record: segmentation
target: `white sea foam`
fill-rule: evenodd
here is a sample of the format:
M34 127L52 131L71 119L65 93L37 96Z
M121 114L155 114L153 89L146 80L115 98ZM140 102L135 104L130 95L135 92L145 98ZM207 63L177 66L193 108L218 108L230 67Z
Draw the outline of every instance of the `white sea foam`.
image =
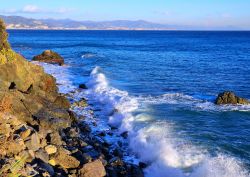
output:
M150 104L171 104L176 105L185 106L185 108L189 108L190 110L203 111L250 111L250 105L217 105L210 101L203 99L199 99L192 96L186 95L182 93L169 93L154 97L152 96L142 96L138 98L139 103Z
M140 160L150 164L145 170L146 177L248 177L250 176L238 161L235 159L222 154L212 157L208 154L204 148L195 146L175 135L174 126L166 121L156 121L140 128L134 127L134 124L139 121L147 121L152 119L144 113L133 117L133 112L137 110L141 103L146 104L157 104L161 103L174 104L184 104L196 109L206 110L224 110L224 108L218 108L205 101L193 98L193 97L182 94L167 94L157 97L131 97L127 92L119 90L110 86L105 75L101 72L99 67L96 67L92 72L87 83L89 89L84 92L79 92L79 97L83 96L100 109L101 114L108 117L108 123L113 126L117 126L122 131L129 131L129 148L137 155ZM46 69L46 71L54 75L59 81L59 83L67 83L68 85L66 89L63 85L59 85L63 91L71 91L70 80L70 76L65 76L67 73L52 67L50 69Z

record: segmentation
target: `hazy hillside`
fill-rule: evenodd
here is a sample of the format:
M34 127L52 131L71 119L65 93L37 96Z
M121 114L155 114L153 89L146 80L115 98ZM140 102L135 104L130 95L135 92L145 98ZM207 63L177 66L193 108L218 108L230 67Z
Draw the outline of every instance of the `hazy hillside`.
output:
M83 29L81 30L88 29L105 30L109 29L110 30L120 29L129 30L163 30L174 29L174 27L169 25L159 24L149 22L141 20L135 21L124 20L108 21L97 22L91 21L76 21L69 19L58 20L54 19L33 19L17 16L6 16L0 15L0 18L4 19L7 25L8 30L9 29Z

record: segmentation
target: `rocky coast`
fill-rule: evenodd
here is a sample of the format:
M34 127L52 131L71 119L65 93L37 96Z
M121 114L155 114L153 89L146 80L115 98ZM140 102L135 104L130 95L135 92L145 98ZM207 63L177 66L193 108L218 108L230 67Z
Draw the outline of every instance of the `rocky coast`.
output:
M6 177L7 176L69 176L74 177L78 176L83 177L144 177L142 170L145 165L138 165L127 162L123 160L123 153L119 147L113 145L106 141L104 137L108 134L112 136L112 132L93 132L91 127L84 116L79 116L74 110L75 107L84 107L88 106L87 100L83 98L76 102L71 102L67 99L67 95L59 94L55 78L50 75L45 73L42 67L27 61L24 57L12 50L7 40L8 35L5 29L4 23L0 20L0 176ZM44 56L49 54L55 54L51 51L46 51L37 58L44 60ZM63 59L53 58L52 63L56 62L60 65L64 63ZM98 124L93 126L98 128Z

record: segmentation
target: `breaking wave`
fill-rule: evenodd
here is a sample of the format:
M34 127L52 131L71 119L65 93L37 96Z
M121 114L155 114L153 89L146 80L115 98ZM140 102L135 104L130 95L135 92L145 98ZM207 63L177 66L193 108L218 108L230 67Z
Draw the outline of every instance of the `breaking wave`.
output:
M141 104L171 104L182 105L191 109L211 111L219 111L238 110L249 111L250 107L241 105L235 106L215 106L212 102L196 98L180 93L170 93L155 97L151 96L138 96L140 97L131 96L125 91L120 90L110 86L105 74L101 73L101 68L95 67L92 71L86 84L88 88L81 96L86 97L90 103L96 107L104 118L106 117L109 125L119 128L120 133L125 131L129 131L129 149L142 161L147 163L148 167L144 170L146 177L249 177L249 174L239 160L233 157L224 154L210 155L204 147L198 147L184 139L178 137L174 129L174 125L163 120L153 121L148 124L143 124L144 121L151 120L150 116L142 113L136 115L132 114L139 109ZM59 70L57 66L44 64L43 65L46 71L56 77L59 84L59 88L62 93L66 93L76 89L72 82L74 76L70 75L66 67ZM141 126L136 125L137 122L141 122Z
M194 97L178 93L165 94L161 96L155 97L148 96L146 97L132 97L125 91L114 88L110 86L106 77L101 71L100 67L95 67L91 73L87 85L89 89L85 92L90 102L100 105L102 114L108 117L108 123L112 126L118 127L120 132L127 131L129 132L129 147L137 156L140 160L149 164L149 166L144 170L147 177L223 177L247 177L249 175L238 160L223 154L218 154L212 157L204 148L194 146L187 141L177 137L174 133L174 125L170 124L166 121L156 121L141 127L135 126L135 122L140 121L149 120L150 118L142 114L137 115L133 115L133 112L137 110L141 104L177 104L190 105L193 109L197 109L218 111L231 110L235 109L240 110L249 110L249 107L240 106L217 106L210 102L194 98Z

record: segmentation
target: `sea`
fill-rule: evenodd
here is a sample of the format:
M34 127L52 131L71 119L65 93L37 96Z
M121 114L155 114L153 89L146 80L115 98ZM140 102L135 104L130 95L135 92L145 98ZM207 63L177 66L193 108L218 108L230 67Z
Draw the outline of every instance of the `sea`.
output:
M128 132L128 137L125 144L131 160L145 162L148 166L144 169L145 177L250 177L250 105L215 105L214 102L218 93L228 90L233 91L239 96L250 99L250 32L244 31L113 31L85 31L21 30L9 30L9 40L14 50L29 60L34 56L47 49L51 49L62 55L65 60L65 66L59 66L48 64L41 64L47 72L53 75L57 80L60 92L65 94L74 93L76 97L84 96L95 111L94 115L97 122L97 129L112 127L117 128L116 133ZM79 90L78 86L83 83L89 88L85 90Z

